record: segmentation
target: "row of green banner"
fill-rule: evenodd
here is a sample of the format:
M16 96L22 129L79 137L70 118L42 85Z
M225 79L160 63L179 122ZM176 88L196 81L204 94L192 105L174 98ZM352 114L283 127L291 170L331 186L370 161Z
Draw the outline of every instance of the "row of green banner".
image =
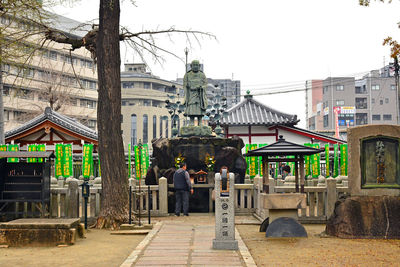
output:
M72 144L60 144L55 144L55 157L56 155L55 164L55 176L58 177L62 176L65 177L69 177L73 176L73 151ZM93 144L83 144L82 163L82 174L84 178L89 178L93 173Z
M340 167L340 174L343 176L347 176L348 172L348 151L347 144L343 144L339 146L337 143L333 145L334 150L333 169L330 165L329 144L325 144L325 157L326 177L332 176L333 177L337 177L339 174L339 165ZM319 153L313 155L304 157L305 167L305 173L306 177L309 176L316 178L321 175L321 154ZM247 168L246 173L251 177L249 178L254 178L257 174L261 176L263 175L262 166L262 157L246 157ZM250 150L251 150L268 145L266 144L246 144L245 149L246 154ZM286 162L290 166L292 175L295 175L295 162ZM279 173L279 162L275 162L275 171L274 176L277 177ZM306 143L305 146L307 146L319 149L321 145L315 144ZM287 156L287 158L294 158L294 156ZM339 152L340 154L340 163L339 160Z
M149 153L149 149L148 144L143 144L141 147L137 145L134 146L133 150L134 154L135 172L135 176L138 180L146 177L147 171L150 165ZM132 148L130 143L128 146L128 176L131 177L132 175L132 163L131 154Z

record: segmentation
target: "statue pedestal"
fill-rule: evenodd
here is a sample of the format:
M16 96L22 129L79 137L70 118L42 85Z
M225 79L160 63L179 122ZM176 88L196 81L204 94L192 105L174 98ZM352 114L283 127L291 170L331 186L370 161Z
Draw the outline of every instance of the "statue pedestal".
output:
M203 126L188 125L190 126L182 126L180 129L180 131L179 136L184 137L198 136L201 137L211 137L213 136L211 127L202 125Z

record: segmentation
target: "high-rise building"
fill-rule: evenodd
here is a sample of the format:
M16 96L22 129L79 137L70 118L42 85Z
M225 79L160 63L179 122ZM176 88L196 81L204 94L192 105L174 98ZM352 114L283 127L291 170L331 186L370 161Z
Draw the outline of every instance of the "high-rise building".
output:
M49 42L41 48L37 41L45 36L32 35L18 41L20 46L24 48L25 53L32 53L31 61L19 62L9 57L3 60L2 69L3 73L2 77L3 91L5 130L10 130L20 125L39 114L44 112L46 106L50 106L56 111L78 120L90 128L95 129L97 125L97 114L96 110L98 97L97 90L97 74L96 67L89 52L84 48L76 49L72 51L70 46L53 42ZM49 26L71 37L82 37L88 31L78 27L81 23L59 15L52 14L49 20ZM31 24L29 21L22 21L14 17L3 15L0 22L3 28L18 33L18 29L29 29L39 31L41 26Z

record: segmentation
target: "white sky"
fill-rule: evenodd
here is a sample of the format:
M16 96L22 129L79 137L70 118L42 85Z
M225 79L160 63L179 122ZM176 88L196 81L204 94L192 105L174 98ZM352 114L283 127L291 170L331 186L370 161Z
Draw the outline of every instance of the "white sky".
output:
M358 6L358 0L240 0L136 0L134 7L129 0L124 0L121 5L121 26L126 26L132 31L163 29L173 26L178 29L204 31L216 35L217 41L207 38L202 38L200 47L194 40L189 53L189 60L198 59L204 64L206 77L219 79L230 78L241 80L243 94L249 88L253 94L264 94L275 87L298 89L303 88L306 80L313 79L324 79L330 76L351 76L383 67L385 57L389 62L389 48L381 46L383 39L389 35L399 40L400 30L398 28L400 4L397 0L391 4L373 3L369 8ZM298 115L301 121L298 126L305 127L305 102L304 91L284 94L257 96L255 98L265 104L284 112ZM72 7L56 7L53 12L84 22L98 18L99 0L84 0L75 3ZM151 57L147 59L153 74L168 80L173 80L184 75L184 62L167 55L164 65L153 64ZM184 48L189 45L183 36L177 36L172 39L160 37L156 39L162 47L172 51L184 58ZM132 51L121 46L121 62L140 62L139 57L133 55Z

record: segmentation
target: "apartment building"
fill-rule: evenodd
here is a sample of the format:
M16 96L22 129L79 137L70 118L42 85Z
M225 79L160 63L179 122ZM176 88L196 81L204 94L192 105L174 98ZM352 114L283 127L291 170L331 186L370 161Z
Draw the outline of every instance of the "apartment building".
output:
M390 71L386 67L380 70L373 70L359 80L352 77L329 77L322 81L322 100L319 102L316 96L312 101L306 99L307 105L311 106L306 113L307 119L307 129L333 134L335 130L335 111L337 114L339 130L345 136L346 129L349 127L368 124L397 124L397 92L394 78ZM319 92L321 89L320 83L316 84L311 84L307 90ZM311 97L309 92L308 97Z
M140 139L142 144L148 144L151 148L151 140L155 138L164 137L171 137L171 115L165 107L165 100L169 99L168 95L172 95L176 98L170 101L183 101L183 94L179 93L182 89L182 85L178 83L164 80L146 71L146 65L141 63L137 64L130 63L124 65L124 70L121 74L122 102L122 106L121 111L122 115L122 123L121 127L123 136L124 146L127 149L128 144L137 145ZM181 114L177 127L179 128L184 122L184 118Z
M20 41L20 50L33 55L25 62L20 62L11 58L2 62L2 76L3 92L5 131L15 128L34 117L43 112L47 106L51 106L55 111L76 119L90 128L95 129L97 125L97 114L96 110L98 97L97 90L97 74L96 67L89 52L83 48L71 51L70 46L48 41L42 46L44 35L32 35ZM81 23L53 13L49 19L50 26L72 37L82 37L86 32L85 28L78 28ZM14 31L32 29L37 30L38 26L7 16L2 16L0 22L4 28Z

